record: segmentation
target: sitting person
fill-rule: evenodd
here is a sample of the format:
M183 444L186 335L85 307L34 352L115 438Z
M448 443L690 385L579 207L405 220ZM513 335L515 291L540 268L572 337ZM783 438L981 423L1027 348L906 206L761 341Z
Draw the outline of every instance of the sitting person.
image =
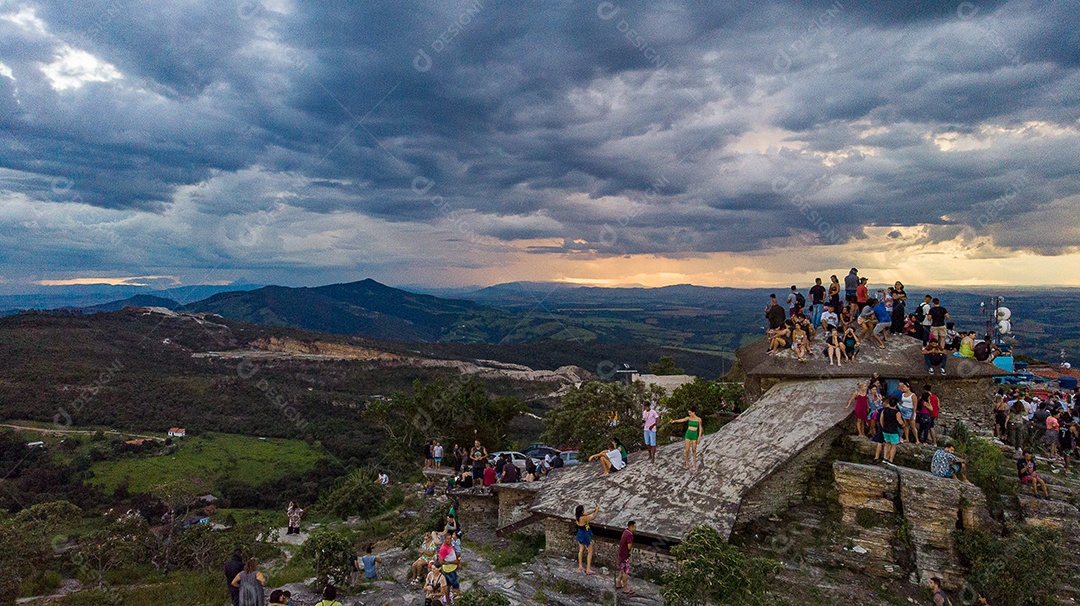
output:
M840 322L839 317L832 307L826 307L824 312L822 313L819 327L826 332L831 328L839 328L839 324Z
M844 355L848 361L852 361L859 350L860 342L853 328L849 327L844 334L844 338L842 343L844 348Z
M337 589L332 585L327 585L322 594L323 600L315 604L315 606L342 606L342 603L336 600L337 594Z
M877 304L877 299L870 299L865 307L862 308L856 319L856 324L861 328L863 341L871 338L877 323L877 319L873 309Z
M945 478L956 478L965 483L971 484L964 474L964 469L966 462L964 459L955 455L955 447L951 442L947 442L944 447L936 450L931 460L930 469L931 473L935 476Z
M946 327L946 335L945 339L946 349L950 351L955 351L959 349L961 338L961 334L955 328L955 322L947 322Z
M806 333L810 341L814 340L816 332L815 328L810 320L806 318L802 318L799 322L803 329Z
M796 323L792 332L792 349L796 355L799 361L805 361L806 356L810 353L810 339L800 323Z
M1044 481L1040 478L1036 472L1036 468L1031 451L1024 451L1022 458L1017 461L1018 475L1021 483L1031 485L1035 496L1039 497L1039 488L1041 487L1045 497L1049 498L1048 489Z
M438 531L431 531L423 536L417 559L412 563L410 573L409 580L413 581L421 579L427 567L428 563L434 559L438 550L442 543L442 539Z
M612 440L610 449L595 454L589 457L588 461L600 460L603 471L602 476L607 476L612 470L617 471L622 469L626 464L618 445L615 440Z
M425 604L440 605L447 604L449 600L449 588L444 575L435 561L428 562L428 573L424 581L424 586Z
M829 359L830 367L834 362L834 358L837 366L841 366L841 360L843 356L843 345L842 345L837 330L831 330L826 336L826 354Z
M269 600L267 603L268 606L288 606L288 599L285 595L284 591L280 589L275 589L270 593Z
M775 353L790 346L791 332L789 327L790 321L788 321L779 328L770 332L770 348L769 353Z
M958 352L953 355L973 359L975 356L974 346L975 347L975 332L966 332L962 334Z
M929 341L922 351L927 370L930 375L934 375L937 369L943 377L945 376L946 352L943 346L939 340L934 339Z
M840 315L839 320L838 330L845 331L849 327L853 327L857 325L856 319L857 315L853 312L851 308L845 308Z

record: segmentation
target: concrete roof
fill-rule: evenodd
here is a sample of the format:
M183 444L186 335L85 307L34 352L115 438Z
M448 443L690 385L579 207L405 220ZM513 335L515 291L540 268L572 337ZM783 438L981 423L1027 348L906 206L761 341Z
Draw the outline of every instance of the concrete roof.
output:
M890 336L884 350L872 343L862 342L855 360L842 366L830 366L827 357L822 353L825 346L823 332L819 330L812 348L813 355L804 362L800 362L792 350L786 349L776 354L768 354L769 345L767 340L763 339L737 350L736 354L739 362L748 376L796 378L870 377L874 371L886 378L916 378L929 376L921 353L922 343L917 339L906 336ZM946 360L946 377L937 377L944 380L999 376L1012 374L989 363L951 355Z
M637 532L663 540L679 541L695 526L706 524L713 526L726 538L732 532L743 498L747 492L804 449L816 438L848 417L852 411L845 406L858 381L854 379L828 379L824 380L785 382L777 385L733 421L714 434L703 436L699 445L699 470L694 475L684 469L683 441L657 448L656 463L649 463L646 451L632 453L626 468L602 478L599 462L586 463L554 473L545 482L531 509L536 513L571 520L576 505L581 504L589 508L598 503L601 509L595 525L619 530L630 520L637 521Z

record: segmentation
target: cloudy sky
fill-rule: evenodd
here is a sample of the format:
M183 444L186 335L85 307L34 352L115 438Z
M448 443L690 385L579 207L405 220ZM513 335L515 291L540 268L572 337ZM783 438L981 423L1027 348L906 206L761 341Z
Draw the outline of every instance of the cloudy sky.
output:
M522 279L604 284L773 285L858 267L875 278L927 285L1080 284L1080 2L831 2L808 0L749 2L543 0L289 1L0 0L0 280L9 292L27 285L101 281L172 284L247 282L310 285L372 277L389 284L483 285Z

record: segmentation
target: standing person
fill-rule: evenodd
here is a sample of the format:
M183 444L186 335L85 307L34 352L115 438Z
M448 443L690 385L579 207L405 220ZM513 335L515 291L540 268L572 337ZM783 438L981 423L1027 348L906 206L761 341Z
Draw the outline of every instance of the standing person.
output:
M799 303L800 293L798 293L796 285L792 285L789 293L786 299L786 304L788 311L788 316L793 318L799 313Z
M857 305L857 291L860 281L857 268L852 268L844 280L845 290L845 301L848 307L850 308Z
M874 326L872 335L874 339L878 341L881 349L885 349L885 344L887 340L887 332L890 327L891 315L887 308L885 301L880 301L873 307L873 311L877 324Z
M779 305L775 294L771 294L769 302L765 309L765 316L769 323L769 330L775 330L783 326L786 318L783 308Z
M932 386L928 384L924 386L924 392L926 396L930 411L929 435L928 436L931 444L937 444L936 433L935 431L936 423L940 414L940 400L938 396L932 392Z
M832 308L838 314L841 308L840 295L840 286L838 278L836 275L830 275L830 284L828 288L828 306Z
M821 278L815 278L815 285L810 288L809 292L813 308L812 323L814 327L820 324L822 314L825 306L827 293L826 289L822 284Z
M684 435L684 454L686 469L696 473L697 461L697 448L703 433L702 422L701 418L697 416L695 408L689 408L687 416L680 419L670 421L670 424L687 422L687 429ZM693 454L693 463L691 466L691 451Z
M616 577L615 589L617 590L621 588L626 595L633 595L635 592L629 589L628 585L629 571L629 564L634 542L634 532L636 528L636 522L632 520L627 523L627 527L622 532L618 549L617 556L618 571Z
M427 469L433 467L433 440L428 440L424 447L424 468Z
M287 511L288 525L287 534L300 534L300 523L304 510L297 506L294 502L290 501Z
M929 581L929 585L930 589L933 593L933 602L934 606L953 606L947 595L942 588L942 582L940 578L936 577L932 577Z
M859 283L856 289L856 302L858 311L860 311L865 307L866 307L870 297L867 284L869 279L865 278L859 278Z
M444 452L444 448L439 441L435 440L432 449L432 454L434 466L435 469L440 469L443 457Z
M868 423L869 411L869 404L868 385L865 383L859 383L857 389L852 395L848 403L845 408L850 407L854 404L854 413L856 420L856 426L859 437L866 437L866 427Z
M461 563L461 558L457 551L452 544L453 538L451 533L445 533L443 537L443 544L439 549L438 560L446 579L447 585L456 597L460 592L460 585L458 575L458 570Z
M894 459L897 446L900 442L900 437L899 433L901 425L904 423L900 412L897 408L897 401L895 397L890 395L885 398L885 408L880 412L882 433L884 444L884 451L883 460L889 464L893 464Z
M913 436L916 446L920 443L915 422L915 407L917 398L908 381L899 381L900 396L899 409L903 423L902 437L906 441L910 441Z
M598 504L589 512L584 512L584 505L578 505L575 510L575 522L577 529L575 538L579 545L578 558L578 570L588 575L592 575L596 573L592 570L591 563L593 554L592 533L589 523L597 517L599 510ZM583 567L583 556L585 556L585 562Z
M891 330L893 334L903 334L905 319L906 315L905 308L907 297L906 292L902 283L898 281L894 284L892 297L893 301L891 313Z
M483 477L484 470L488 457L488 453L485 447L482 446L479 440L474 440L474 444L470 452L470 459L472 466L472 476L478 480Z
M931 320L930 326L931 332L931 338L939 341L943 347L945 347L947 332L947 321L950 317L946 308L941 306L939 298L933 298L931 307L929 313Z
M932 319L929 312L932 307L932 297L928 293L924 298L923 302L919 305L915 313L915 320L919 323L921 331L920 337L925 345L929 343L931 336Z
M645 402L643 406L644 409L642 414L643 422L643 432L644 442L649 455L650 462L655 462L657 425L659 418L659 413L653 410L650 402Z
M377 579L378 570L377 565L382 563L381 558L375 557L373 554L373 547L368 545L365 551L365 555L360 559L364 574L365 579L370 581Z
M239 589L239 606L266 606L264 587L266 580L263 574L257 570L257 562L256 558L250 558L245 564L243 569L232 581L232 585Z
M235 549L231 559L225 564L224 569L225 578L231 601L233 606L239 606L240 591L238 587L234 586L231 582L244 570L244 563L242 557L242 553L240 549Z

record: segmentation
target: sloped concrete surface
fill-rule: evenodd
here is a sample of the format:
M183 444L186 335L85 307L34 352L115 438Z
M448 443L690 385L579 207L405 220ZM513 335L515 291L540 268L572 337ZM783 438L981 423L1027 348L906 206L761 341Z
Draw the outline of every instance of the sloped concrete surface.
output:
M600 514L594 525L619 530L630 520L637 521L637 533L669 541L679 541L695 526L706 524L713 526L726 538L730 535L744 497L749 491L798 454L818 437L846 419L853 411L845 406L857 383L856 378L784 382L778 384L737 418L713 435L704 435L699 446L699 469L694 475L684 469L683 442L659 447L655 463L650 463L646 452L632 453L626 468L602 478L599 462L587 463L552 474L531 507L533 511L558 518L572 519L575 506L600 504Z

